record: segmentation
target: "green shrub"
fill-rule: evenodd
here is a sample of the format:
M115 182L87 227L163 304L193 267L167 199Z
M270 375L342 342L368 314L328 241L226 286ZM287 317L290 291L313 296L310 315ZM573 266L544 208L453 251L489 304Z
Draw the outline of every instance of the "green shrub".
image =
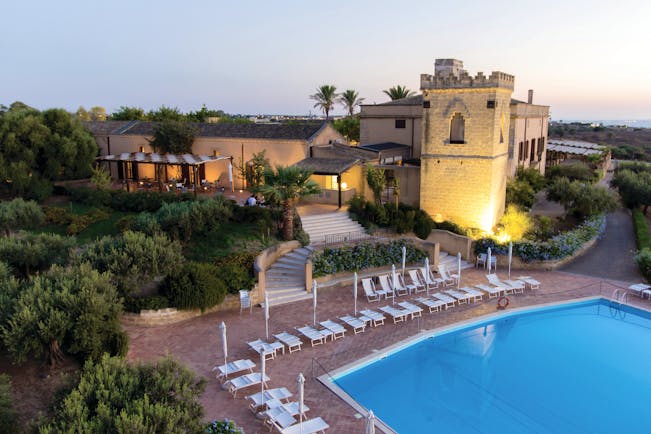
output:
M67 264L71 250L75 243L73 238L60 236L55 234L36 234L25 232L21 232L16 235L11 237L0 237L0 261L5 262L13 268L21 272L23 276L28 276L32 273L45 270L56 264Z
M131 294L142 284L150 281L156 277L170 274L177 270L183 262L180 243L170 240L164 235L159 234L152 236L148 236L142 233L128 231L114 237L107 236L87 245L85 250L79 255L78 260L90 262L94 268L102 272L110 272L121 294L126 296Z
M585 245L589 241L595 238L601 237L605 232L606 220L604 215L598 215L589 218L573 230L558 234L548 240L542 241L537 241L525 240L513 242L513 255L521 258L522 262L527 262L553 260L561 259L572 255ZM507 255L508 243L501 243L492 238L483 238L476 241L474 249L476 254L484 252L490 247L495 254Z
M507 206L507 208L499 223L503 230L509 236L512 241L518 241L524 238L526 234L533 229L533 224L527 212L524 211L515 205L512 204Z
M138 313L143 310L155 310L164 309L169 307L169 301L166 296L156 295L151 296L133 297L126 297L124 300L124 306L126 311Z
M0 374L0 432L10 434L18 431L16 424L16 413L13 407L13 404L11 396L11 384L10 377L6 374Z
M178 362L170 358L161 359L153 363L132 363L122 358L105 356L94 363L89 361L85 364L78 383L66 397L56 405L52 420L38 428L42 434L67 433L200 433L204 431L206 423L202 421L203 409L199 400L205 389L206 381Z
M647 221L643 213L638 209L634 209L632 213L636 237L637 245L639 250L647 249L651 249L651 234L649 233L649 229Z
M226 285L218 276L219 269L211 264L188 262L178 272L167 276L163 282L160 289L161 294L167 297L171 305L180 309L199 309L203 310L215 306L223 301L227 291Z
M72 217L71 213L65 208L61 207L43 206L43 211L45 218L45 222L50 224L61 225L68 225Z
M243 434L243 432L237 427L233 421L226 420L220 421L221 420L216 420L207 424L205 431L206 434Z
M547 190L547 199L561 203L568 212L574 214L580 219L612 211L617 208L617 200L611 191L605 187L600 185L595 185L580 181L572 181L567 178L557 178L549 186Z
M310 238L308 233L301 229L299 230L295 230L294 233L294 239L300 242L302 247L304 247L310 244Z
M223 281L226 286L228 293L235 294L240 290L249 290L253 288L255 281L253 273L253 264L256 257L256 253L246 252L232 254L226 257L221 258L214 263L217 270L218 277Z
M552 180L559 178L567 178L573 181L596 182L599 178L598 174L586 164L582 163L573 163L569 164L563 164L550 167L546 172L546 177Z
M415 217L413 231L416 236L421 239L427 239L431 233L435 226L435 223L431 217L425 212L421 210L418 210Z
M536 169L532 168L525 168L521 166L517 168L515 179L519 181L524 182L531 186L535 193L543 189L546 185L547 181L543 175Z
M466 235L467 231L456 223L449 221L444 221L439 223L435 223L435 229L445 230L459 235Z
M116 228L121 232L124 232L130 230L136 230L132 228L136 219L136 216L131 215L127 215L118 219L115 224ZM146 231L141 231L144 232Z
M194 201L196 197L191 193L184 193L179 195L172 192L165 192L143 191L128 192L124 190L101 190L83 187L84 188L76 188L67 190L73 201L87 205L97 207L109 207L116 211L129 212L156 212L165 203L170 203Z
M533 228L530 233L530 237L535 240L544 241L549 239L553 237L555 233L553 220L549 217L540 215L541 216L534 216L533 221Z
M313 259L313 273L314 277L318 277L345 271L356 271L369 268L386 266L392 264L401 264L402 258L402 247L406 246L406 262L412 264L422 261L426 257L427 253L408 242L401 240L388 243L366 243L338 248L327 248L320 252L316 253Z
M517 180L511 180L507 182L506 193L506 205L515 205L529 210L535 204L535 189L527 182L515 179Z
M651 248L646 248L637 253L635 258L641 273L645 277L648 282L651 282Z

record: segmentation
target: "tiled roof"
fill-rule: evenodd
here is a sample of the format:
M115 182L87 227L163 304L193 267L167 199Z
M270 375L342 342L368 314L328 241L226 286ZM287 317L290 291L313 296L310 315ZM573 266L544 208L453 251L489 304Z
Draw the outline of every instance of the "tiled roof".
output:
M134 121L87 121L81 123L93 134L98 136L119 134L120 130Z
M343 159L321 158L307 158L296 163L295 166L305 168L311 170L316 174L325 175L335 175L343 173L360 162L360 159Z
M297 122L274 124L268 124L217 122L219 123L197 123L193 124L198 129L197 137L214 137L260 139L301 140L309 140L324 127L325 123L321 122ZM97 135L108 134L139 135L148 136L154 135L155 122L127 121L107 121L105 122L86 122L87 126L92 133Z
M418 95L415 95L410 97L394 100L382 103L376 105L413 105L418 106L422 105L423 101L422 93Z
M391 142L386 142L382 143L370 144L362 145L358 146L364 149L376 152L380 152L390 150L403 150L410 149L410 146L402 144Z

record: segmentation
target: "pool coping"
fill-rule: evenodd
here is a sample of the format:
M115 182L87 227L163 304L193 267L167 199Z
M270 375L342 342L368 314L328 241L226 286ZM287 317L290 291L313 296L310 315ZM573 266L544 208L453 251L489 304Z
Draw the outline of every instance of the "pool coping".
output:
M552 309L559 306L585 303L602 300L609 301L615 301L610 298L599 295L546 303L530 305L511 309L507 312L498 312L486 314L432 329L424 330L406 339L378 350L373 350L373 353L346 364L317 378L322 384L365 418L369 411L335 383L335 377L341 376L354 371L374 362L431 337L466 328L476 324L498 318L507 318L527 311ZM391 427L375 415L375 425L380 431L387 434L398 434ZM627 303L620 303L636 309L647 310Z

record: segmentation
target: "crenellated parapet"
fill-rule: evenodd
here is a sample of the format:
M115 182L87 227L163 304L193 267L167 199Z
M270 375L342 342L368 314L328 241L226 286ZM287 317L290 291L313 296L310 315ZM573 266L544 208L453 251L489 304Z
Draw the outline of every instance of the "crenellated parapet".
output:
M465 71L461 71L458 76L449 74L437 73L433 75L429 74L421 74L420 81L420 90L441 89L483 88L503 88L513 90L515 76L498 71L493 71L489 76L485 76L482 72L478 72L476 76L472 76Z

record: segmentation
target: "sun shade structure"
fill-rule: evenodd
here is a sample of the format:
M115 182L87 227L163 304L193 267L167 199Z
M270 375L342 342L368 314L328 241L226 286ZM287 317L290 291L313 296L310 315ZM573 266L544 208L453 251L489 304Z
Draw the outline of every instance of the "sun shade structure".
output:
M232 157L224 155L207 155L185 154L167 154L136 152L124 153L100 156L96 158L96 162L103 162L121 164L125 164L129 167L133 167L140 164L151 164L161 166L185 166L195 168L192 173L191 182L195 186L195 191L200 182L199 177L199 167L207 163L211 163L225 160L232 161ZM135 178L136 170L131 172ZM129 168L125 169L129 172Z
M357 158L339 159L325 158L319 158L309 157L311 158L306 158L296 163L295 166L309 170L316 175L328 175L337 176L338 192L338 207L341 208L342 204L341 175L356 165L361 163L361 160Z

